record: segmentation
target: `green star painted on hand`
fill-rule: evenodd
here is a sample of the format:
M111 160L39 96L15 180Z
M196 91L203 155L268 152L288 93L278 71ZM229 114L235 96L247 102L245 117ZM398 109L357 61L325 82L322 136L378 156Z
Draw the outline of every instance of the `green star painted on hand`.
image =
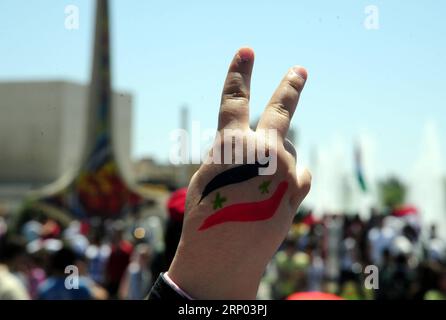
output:
M271 182L272 181L264 181L259 187L260 190L262 194L269 193L269 189L268 189Z
M225 197L221 197L219 192L217 192L216 197L213 203L213 208L215 209L213 210L218 209L223 207L223 203L227 200Z

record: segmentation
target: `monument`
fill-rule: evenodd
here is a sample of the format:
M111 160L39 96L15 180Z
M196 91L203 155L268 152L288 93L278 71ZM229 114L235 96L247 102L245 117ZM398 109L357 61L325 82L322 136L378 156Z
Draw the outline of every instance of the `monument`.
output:
M108 0L98 0L97 5L92 74L87 111L86 142L82 151L80 165L65 174L55 182L33 193L26 203L26 209L51 210L58 210L77 218L84 219L91 217L112 218L117 218L132 210L136 209L145 199L136 189L130 181L126 181L118 163L115 153L114 140L112 128L112 104L110 60L109 9Z

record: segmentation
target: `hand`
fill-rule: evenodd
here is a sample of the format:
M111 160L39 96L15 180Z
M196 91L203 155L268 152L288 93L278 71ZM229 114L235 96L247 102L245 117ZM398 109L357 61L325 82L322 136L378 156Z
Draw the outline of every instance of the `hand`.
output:
M255 299L259 284L266 266L286 236L298 207L309 191L311 183L311 175L306 169L296 170L296 152L286 137L291 120L307 77L306 69L298 66L291 68L286 74L267 106L254 132L249 126L249 112L250 82L255 53L249 48L241 48L231 63L223 91L219 116L218 130L214 145L207 160L191 179L188 190L183 231L176 255L168 272L169 277L191 296L198 299Z

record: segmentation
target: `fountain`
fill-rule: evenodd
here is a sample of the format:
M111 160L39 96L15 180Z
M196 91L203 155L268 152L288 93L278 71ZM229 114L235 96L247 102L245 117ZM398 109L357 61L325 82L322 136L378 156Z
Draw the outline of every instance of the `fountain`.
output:
M436 224L439 236L446 239L446 193L444 163L441 154L441 150L439 137L435 123L431 121L425 124L424 132L421 145L419 157L414 167L410 180L408 188L408 201L416 206L420 212L422 224L425 231L431 224Z

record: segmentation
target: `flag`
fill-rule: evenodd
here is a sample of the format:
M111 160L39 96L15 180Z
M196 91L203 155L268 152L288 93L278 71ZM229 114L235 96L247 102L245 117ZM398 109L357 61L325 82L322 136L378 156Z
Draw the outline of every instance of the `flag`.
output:
M367 192L367 185L365 179L363 168L362 157L361 149L358 143L355 148L355 166L356 176L358 183L360 187L363 192Z

